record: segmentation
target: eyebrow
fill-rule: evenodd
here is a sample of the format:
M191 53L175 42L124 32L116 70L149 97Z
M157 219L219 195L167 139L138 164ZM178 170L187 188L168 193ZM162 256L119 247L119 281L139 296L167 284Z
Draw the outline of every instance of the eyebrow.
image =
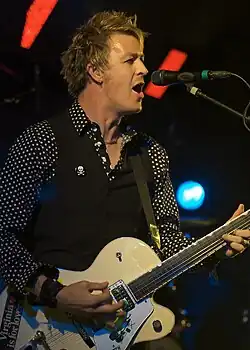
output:
M132 57L139 58L137 57L144 58L145 57L143 53L142 53L129 52L125 54L124 57L125 58L129 56Z

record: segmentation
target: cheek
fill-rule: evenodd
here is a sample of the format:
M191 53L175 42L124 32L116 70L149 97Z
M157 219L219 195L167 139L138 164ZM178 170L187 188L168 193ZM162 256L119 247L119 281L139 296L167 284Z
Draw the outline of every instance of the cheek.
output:
M117 69L113 71L112 70L112 75L109 75L106 80L105 83L106 90L110 98L115 99L127 98L131 95L132 91L131 88L132 84L133 76L131 69L124 69L124 66L123 68Z
M111 85L109 91L115 99L127 98L131 93L132 91L130 86L132 86L125 80L115 80Z

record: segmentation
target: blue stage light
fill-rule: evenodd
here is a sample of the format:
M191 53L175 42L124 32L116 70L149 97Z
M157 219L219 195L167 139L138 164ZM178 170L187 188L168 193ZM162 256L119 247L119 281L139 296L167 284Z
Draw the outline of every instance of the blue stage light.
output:
M188 210L195 210L201 207L204 201L205 197L205 192L203 188L198 182L192 181L187 181L183 183L182 183L177 190L176 197L177 195L177 201L178 203L183 209Z

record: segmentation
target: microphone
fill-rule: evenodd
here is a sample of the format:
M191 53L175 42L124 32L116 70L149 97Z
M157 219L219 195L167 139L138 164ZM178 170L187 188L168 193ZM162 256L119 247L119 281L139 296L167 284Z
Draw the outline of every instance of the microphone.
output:
M218 71L204 70L200 72L182 72L163 70L157 70L159 71L154 71L151 76L151 80L154 85L163 86L179 83L191 83L197 81L206 80L223 79L230 78L233 74L227 71Z

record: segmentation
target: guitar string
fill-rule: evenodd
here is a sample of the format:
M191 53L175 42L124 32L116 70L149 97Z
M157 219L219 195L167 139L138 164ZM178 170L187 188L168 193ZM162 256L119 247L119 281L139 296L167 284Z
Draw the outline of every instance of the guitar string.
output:
M148 288L153 286L154 288L153 289L155 290L160 288L165 284L172 280L172 279L176 277L183 272L187 270L203 260L202 256L204 255L200 253L200 255L194 258L192 257L190 261L191 266L190 266L185 269L181 268L181 264L174 268L174 269L170 270L156 278L145 286L141 287L141 285L137 290L137 287L133 287L133 293L137 293L144 292L144 293L143 297L144 297L152 292L147 290ZM216 248L220 248L225 245L222 240L220 241L214 242L215 244L209 249L212 253ZM157 279L160 283L161 282L159 287L155 288L155 286ZM167 282L163 283L166 279L166 275L168 275ZM146 294L145 291L146 291L148 292ZM185 265L186 261L184 261Z
M55 333L54 335L50 333L46 335L47 340L49 345L52 346L57 345L52 343L58 343L58 341L62 342L62 343L73 337L77 337L79 339L75 339L75 341L80 340L82 339L79 333L73 333L65 334L62 336L58 330L56 335ZM178 265L176 265L174 269L168 271L167 273L172 280L171 275L171 274L175 276L176 274L176 270L182 270L181 265L183 264L187 264L187 261L191 259L185 259L187 260ZM209 251L213 250L222 244L223 241L220 237L220 239L214 242L204 249L210 248L207 250ZM196 260L200 258L205 254L200 252L198 253L202 253L197 256L198 257L192 256L191 261L191 262ZM141 292L141 291L145 290L145 287L141 287L143 288L138 288L136 292ZM158 280L162 279L166 273L165 273L160 276L159 276ZM249 221L244 224L247 224L250 220L247 220ZM227 243L223 243L224 246ZM151 281L150 284L152 283Z
M195 262L196 258L200 258L204 255L205 257L209 251L214 250L214 244L221 244L222 240L220 237L220 239L212 243L212 245L208 245L210 246L204 248L203 250L205 250L205 253L201 253L202 251L202 250L197 253L191 257L190 257L187 259L182 261L179 265L177 264L174 269L170 270L169 270L165 273L164 273L157 278L156 278L152 281L148 283L147 287L150 287L150 285L155 284L156 281L163 278L167 275L174 272L176 270L176 266L178 269L182 264L186 264L190 259L190 262ZM138 281L137 283L137 285L132 288L135 290L137 290L138 293L144 289L145 290L145 282L141 283ZM178 256L174 258L176 258L177 262L178 260ZM141 288L142 285L144 285L144 287ZM141 279L140 278L139 276L138 280ZM242 227L238 227L239 229ZM199 254L198 257L197 256L197 254ZM133 281L134 282L137 280Z
M49 346L52 346L57 345L52 343L65 343L66 340L67 342L70 338L74 337L78 339L74 339L74 342L81 342L82 340L82 339L79 333L69 332L69 334L64 334L62 335L58 329L55 335L51 334L51 331L49 334L45 334L46 340ZM47 338L48 336L48 340Z
M191 257L187 259L182 261L180 265L175 265L175 268L171 270L171 269L162 274L157 277L152 281L147 283L147 286L145 286L145 282L144 281L140 282L140 278L139 277L137 282L136 280L135 286L132 286L133 290L135 290L137 293L147 289L147 288L152 287L152 283L154 286L158 280L164 280L167 275L170 275L174 273L176 269L181 268L181 265L184 265L188 263L188 262L193 264L200 259L202 260L201 258L204 254L205 258L209 252L213 252L213 250L221 245L222 240L218 240L215 242L213 242L213 244L202 250L205 250L205 252L200 251Z
M148 283L150 284L149 285L156 282L158 280L173 272L176 268L176 267L179 268L182 264L186 264L190 259L195 261L195 257L199 254L198 257L200 258L204 255L206 258L207 253L214 249L213 246L217 242L221 244L222 239L220 236L220 238L215 241L214 241L209 245L205 247L194 255L185 260L182 260L181 264L177 264L173 270L169 270L161 275L153 281ZM140 283L140 276L138 279L133 281L128 284L130 285L135 284L137 285L132 287L136 292L140 292L140 290L142 290L141 286L145 283L143 282ZM237 222L237 229L241 229L245 227L250 221L250 219L245 220L247 218L244 218L244 220L239 220ZM225 234L217 231L220 231L226 228L228 233L235 229L234 225L230 225L230 227L223 227L214 232L216 234L220 233L220 235ZM178 255L170 258L170 263L172 259L177 261L176 262L181 259L180 256L186 249L191 247L192 245L189 246L182 251L176 254ZM240 221L244 221L245 222L241 224L243 225L238 225ZM204 236L203 238L208 238L208 236ZM199 239L198 241L193 244L198 243L199 243ZM167 260L165 260L166 264ZM142 280L143 276L141 276ZM204 251L203 253L201 252ZM138 281L137 283L135 282Z
M193 262L199 263L198 259L200 259L204 256L206 257L208 253L212 251L222 245L223 246L227 243L223 241L221 237L213 242L202 250L197 253L193 256L183 261L178 265L177 263L173 269L163 273L157 278L153 281L148 283L147 288L158 280L164 279L166 275L172 276L170 275L176 276L176 271L182 271L183 269L182 265L187 265L189 260ZM67 338L76 337L75 341L82 339L79 333L73 333L69 332L69 334L65 334L62 336L58 330L58 335L52 335L50 331L46 336L50 345L58 340L62 341L62 338L67 341ZM134 287L137 293L146 289L139 282L138 286ZM250 219L248 219L244 222L242 227L238 226L237 229L241 229L249 223L250 223ZM231 226L238 225L240 221L244 221L246 217L243 217L244 220L238 219L237 223L231 222ZM222 227L218 229L214 232L215 236L219 230L223 230L225 228L229 228L227 225L226 227ZM230 230L226 231L231 232L235 228L230 226ZM208 238L208 236L204 236L201 238ZM178 254L175 258L176 258L178 262ZM136 282L135 280L129 283ZM191 248L191 245L188 247L187 248ZM171 256L170 260L173 258Z
M226 245L226 244L222 239L218 242L216 242L216 244L212 247L211 248L207 253L211 253L211 255L214 251L219 249ZM181 272L183 268L180 263L180 265L177 266L177 269L172 269L170 276L175 276L176 272L178 275L180 270ZM201 253L200 255L196 257L193 261L194 263L196 260L196 264L202 261L203 261L203 256ZM173 278L175 277L171 277L171 279ZM192 267L194 265L191 265L191 266ZM190 262L192 263L192 261Z
M225 233L222 233L218 231L223 231L222 228L224 229L226 228L228 233L229 232L230 232L236 228L238 229L243 228L238 226L239 222L237 221L237 227L230 227L236 225L232 225L228 228L229 227L223 227L218 229L214 231L214 235L213 235L210 237L207 235L196 241L193 245L199 243L204 243L205 240L209 238L215 239L215 234L218 234L219 232L220 236L219 239L221 239L221 236ZM179 256L189 249L193 246L191 245L181 251L177 253L173 256L162 262L163 265L167 260L171 260L170 261L175 259L178 260ZM240 221L244 221L244 222L241 222L241 225L246 225L248 224L250 219L247 218L246 223L244 217L244 220L238 220ZM210 245L206 245L203 249L209 248ZM196 254L201 252L203 250L199 250ZM129 283L132 283L136 281L136 280L133 281ZM211 243L214 244L215 240ZM140 278L140 277L138 278L139 280ZM142 277L144 276L140 276Z
M81 338L79 334L75 333L70 333L67 335L65 334L62 339L61 335L58 331L58 334L53 335L49 334L52 336L48 338L48 342L51 347L51 345L53 346L55 342L57 343L58 341L63 342L67 341L68 339L76 335L80 339L75 339L76 341L79 340L81 341ZM215 242L213 243L217 244L221 245L222 240L221 238L221 242ZM170 272L173 273L175 269L174 269ZM212 249L213 249L216 247L214 246ZM199 255L202 256L202 255L203 254Z

